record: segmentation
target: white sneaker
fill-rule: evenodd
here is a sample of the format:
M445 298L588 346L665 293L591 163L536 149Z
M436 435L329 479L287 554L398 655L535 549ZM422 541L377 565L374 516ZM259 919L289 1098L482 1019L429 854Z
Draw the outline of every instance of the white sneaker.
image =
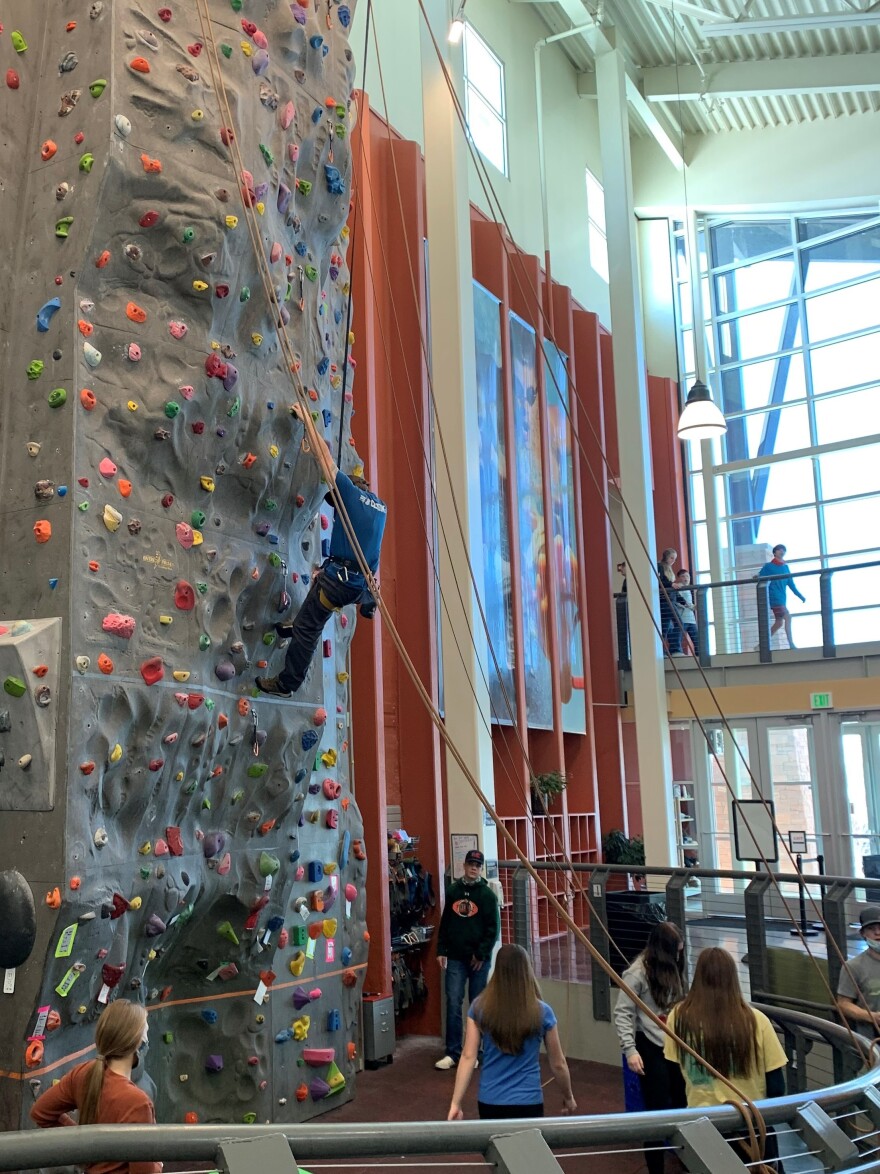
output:
M449 1070L456 1067L456 1062L450 1055L446 1055L436 1062L434 1066L439 1070Z
M480 1061L478 1058L475 1062L474 1068L477 1069L480 1067Z

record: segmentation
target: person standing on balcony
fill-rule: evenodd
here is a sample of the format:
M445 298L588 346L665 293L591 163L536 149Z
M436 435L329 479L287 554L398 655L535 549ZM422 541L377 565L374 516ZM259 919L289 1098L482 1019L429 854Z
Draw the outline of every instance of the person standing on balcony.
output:
M628 1069L639 1077L645 1109L655 1111L687 1107L684 1081L680 1071L664 1059L665 1037L661 1028L638 1007L624 990L619 990L614 1011L614 1022ZM623 974L623 981L659 1019L665 1020L670 1011L684 996L686 988L683 941L677 926L665 920L652 927L644 950ZM645 1157L649 1174L664 1174L665 1150L661 1141L652 1140L645 1143Z
M661 637L670 656L681 654L681 630L678 624L673 602L675 595L675 585L676 576L674 565L678 557L678 551L672 548L668 548L663 551L657 566L659 584Z
M687 634L691 641L695 656L699 656L699 641L693 592L690 588L691 580L690 571L681 568L674 583L675 593L673 597L673 605L683 632ZM681 640L681 633L679 633L679 643Z
M807 601L795 585L789 566L785 561L786 547L780 544L773 548L773 558L762 567L757 578L769 578L768 595L768 603L774 618L770 633L771 644L774 635L784 626L789 648L794 648L791 630L791 615L786 605L787 591L791 590L803 603Z
M500 918L498 902L492 890L481 874L484 862L483 852L471 848L465 856L463 877L453 882L449 889L439 927L437 946L438 961L445 974L446 1028L446 1054L434 1064L437 1069L446 1070L456 1067L462 1054L462 1003L467 989L469 1005L481 994L487 985L493 950L500 933Z
M864 908L860 913L861 935L868 947L865 951L848 960L847 965L841 971L838 983L837 1004L842 1014L860 1034L873 1039L880 1035L880 906L872 905Z

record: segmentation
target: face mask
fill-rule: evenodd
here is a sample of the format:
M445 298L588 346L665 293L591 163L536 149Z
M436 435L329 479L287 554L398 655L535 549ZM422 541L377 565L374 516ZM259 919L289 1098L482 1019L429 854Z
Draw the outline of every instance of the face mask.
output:
M880 940L865 939L867 943L869 949L879 954L880 954Z

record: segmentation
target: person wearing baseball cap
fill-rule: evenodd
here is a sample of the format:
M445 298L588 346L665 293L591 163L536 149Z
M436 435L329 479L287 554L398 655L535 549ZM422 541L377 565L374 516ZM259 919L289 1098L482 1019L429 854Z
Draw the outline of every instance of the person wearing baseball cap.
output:
M843 1015L859 1033L872 1039L880 1035L880 905L868 905L860 913L861 935L868 947L865 951L849 959L840 973L837 994L837 1005Z
M484 862L483 852L472 848L465 856L463 877L453 882L448 891L437 937L438 961L445 974L446 1024L446 1054L434 1064L440 1071L455 1068L461 1056L463 1027L462 1005L466 990L469 1006L486 987L493 950L500 932L500 917L496 896L481 875Z

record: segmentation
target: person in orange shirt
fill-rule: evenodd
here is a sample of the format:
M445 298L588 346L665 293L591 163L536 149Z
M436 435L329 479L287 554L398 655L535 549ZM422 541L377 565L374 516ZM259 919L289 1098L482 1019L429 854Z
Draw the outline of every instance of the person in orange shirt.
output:
M151 1098L131 1080L131 1072L139 1063L139 1049L147 1041L148 1029L145 1007L119 998L103 1011L96 1027L95 1038L97 1058L74 1067L36 1100L29 1115L40 1128L94 1124L156 1124L155 1113ZM85 1167L89 1174L161 1174L162 1162L117 1162L96 1162ZM69 1114L77 1111L76 1122Z

